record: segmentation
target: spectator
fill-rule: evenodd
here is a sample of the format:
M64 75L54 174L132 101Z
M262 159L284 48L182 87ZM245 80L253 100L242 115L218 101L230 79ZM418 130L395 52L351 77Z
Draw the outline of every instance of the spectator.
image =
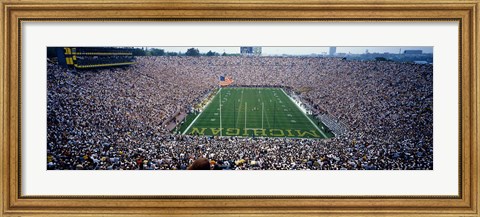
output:
M208 159L204 158L199 158L195 160L189 168L188 166L188 170L209 170L211 169L210 165L210 161Z
M215 162L214 168L240 170L341 170L358 170L362 169L391 170L433 169L433 69L431 65L421 65L405 63L377 61L349 61L333 58L291 57L179 57L137 57L137 64L129 67L84 70L75 72L48 63L47 70L47 169L70 170L80 169L91 170L137 170L141 169L164 170L186 169L194 163L197 155ZM205 137L191 135L180 135L169 132L162 124L181 109L194 110L193 105L200 104L217 86L217 76L226 72L234 79L237 86L281 86L305 105L313 115L328 119L330 129L337 135L333 138L320 140L288 138Z

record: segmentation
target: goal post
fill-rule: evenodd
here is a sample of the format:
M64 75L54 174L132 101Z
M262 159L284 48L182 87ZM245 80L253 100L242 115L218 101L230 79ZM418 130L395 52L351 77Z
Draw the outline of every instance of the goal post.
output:
M219 99L220 97L219 104L219 114L220 130L220 136L222 136L222 130L223 132L222 127L222 99L221 90L222 90L220 87L219 96L220 96Z
M247 102L245 102L245 123L244 128L247 129Z

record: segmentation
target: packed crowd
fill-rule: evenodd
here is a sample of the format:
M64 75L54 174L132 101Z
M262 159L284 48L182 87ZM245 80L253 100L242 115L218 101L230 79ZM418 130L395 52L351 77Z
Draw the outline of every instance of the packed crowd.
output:
M47 148L47 169L143 170L186 169L198 158L208 158L213 169L249 170L253 169L272 170L310 169L314 170L371 169L375 170L392 169L433 169L433 70L431 65L373 61L349 61L333 58L287 57L137 57L137 64L128 67L74 71L48 63ZM235 79L235 85L280 85L289 87L312 108L314 114L331 117L347 128L346 132L338 133L333 139L319 139L215 137L202 137L175 134L166 130L162 123L181 109L188 110L218 86L218 75L226 75Z

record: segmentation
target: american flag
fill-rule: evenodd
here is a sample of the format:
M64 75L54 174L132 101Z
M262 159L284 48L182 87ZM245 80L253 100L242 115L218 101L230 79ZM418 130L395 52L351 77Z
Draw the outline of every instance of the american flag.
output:
M227 86L233 83L235 81L230 78L231 77L220 76L220 78L219 85L222 86Z

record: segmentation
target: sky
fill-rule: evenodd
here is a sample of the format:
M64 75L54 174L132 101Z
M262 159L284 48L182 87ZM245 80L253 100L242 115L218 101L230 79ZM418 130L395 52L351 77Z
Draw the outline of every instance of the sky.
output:
M391 47L337 47L337 53L344 53L361 54L366 52L367 49L369 53L376 53L374 52L382 53L386 52L393 53L399 53L401 48L402 54L404 50L421 50L425 53L433 53L433 46L423 46L425 47L417 46L393 46ZM267 55L283 55L281 54L298 55L320 54L323 52L329 53L329 47L262 47L262 54ZM240 47L194 47L199 49L200 53L206 53L211 50L220 54L224 52L229 53L240 53ZM185 53L190 47L154 47L156 48L163 49L167 52L180 52Z

